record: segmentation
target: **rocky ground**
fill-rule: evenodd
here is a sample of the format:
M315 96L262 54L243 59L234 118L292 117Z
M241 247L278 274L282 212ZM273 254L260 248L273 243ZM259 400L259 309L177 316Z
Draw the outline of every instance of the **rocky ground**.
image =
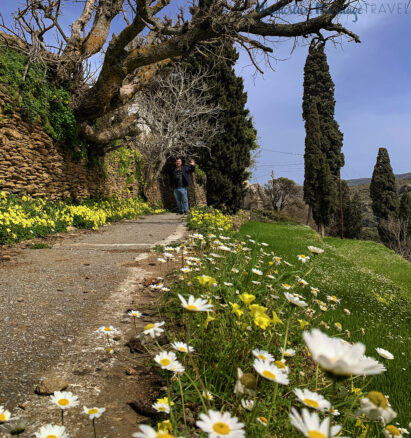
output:
M27 432L32 433L39 425L51 422L59 425L59 411L49 402L49 397L35 394L35 387L50 378L58 378L51 386L65 386L79 397L80 406L66 412L66 424L71 437L92 436L91 424L81 412L83 405L104 407L108 410L98 421L99 437L129 437L137 428L137 423L147 420L131 408L129 402L135 407L151 397L162 384L154 371L150 373L144 365L149 358L145 353L131 354L125 345L135 332L134 326L126 311L135 308L143 311L143 317L136 321L140 330L147 322L160 321L156 304L159 293L147 287L159 276L164 275L166 267L157 263L157 255L149 250L156 245L177 241L183 237L185 229L179 216L172 214L147 216L135 221L127 221L109 226L95 232L76 232L54 238L50 249L15 248L7 251L0 264L0 318L3 322L0 340L1 362L0 405L4 405L15 415L26 417L30 422ZM112 325L121 331L115 339L116 348L123 356L106 354L106 340L97 332L101 325Z

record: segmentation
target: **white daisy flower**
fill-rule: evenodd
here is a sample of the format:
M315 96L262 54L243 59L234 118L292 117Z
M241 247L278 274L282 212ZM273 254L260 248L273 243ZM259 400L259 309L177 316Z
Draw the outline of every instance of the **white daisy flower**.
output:
M336 409L331 407L329 411L333 416L339 416L340 414L340 412Z
M210 401L214 399L214 397L211 392L207 391L202 390L204 391L202 391L202 396L206 399Z
M261 282L253 280L250 282L255 285L260 285L261 283Z
M140 318L142 316L141 312L140 312L137 310L130 310L128 313L128 315L136 318Z
M293 357L296 353L297 352L293 349L287 349L285 351L282 347L280 347L280 351L283 355L285 357Z
M164 331L165 330L161 328L165 323L163 320L162 322L150 323L144 326L143 333L146 335L150 335L153 339L160 336Z
M302 417L300 414L295 408L292 408L290 415L291 424L301 432L305 437L314 438L335 438L339 436L338 435L342 428L340 425L332 426L330 430L330 418L326 418L321 423L318 413L314 412L310 413L305 407L302 411ZM331 432L331 435L328 433Z
M359 414L365 414L368 419L372 421L380 421L384 425L385 425L392 421L398 414L391 408L387 398L381 393L377 391L370 391L365 398L361 399L360 404L360 409Z
M213 305L208 303L206 299L196 298L192 295L189 296L188 303L186 300L182 295L178 294L178 296L182 304L182 306L188 310L193 311L208 311L212 310L213 306Z
M77 396L70 392L62 391L55 391L50 397L50 401L55 404L60 408L64 410L65 409L71 408L76 406L79 404Z
M275 278L273 275L269 274L267 274L267 278L274 280Z
M171 347L175 349L177 351L185 353L194 351L194 349L192 346L188 346L186 343L182 342L177 342L171 343Z
M69 436L66 432L64 426L53 425L49 424L41 427L38 432L34 433L35 437L38 438L69 438Z
M289 284L285 283L281 285L283 286L282 287L286 290L289 290L293 287Z
M169 403L160 402L156 402L151 406L158 412L170 414L170 407Z
M365 350L365 346L361 343L357 343L353 345L341 342L340 338L331 338L317 329L314 329L310 332L304 331L303 336L306 344L312 356L312 359L320 365L325 370L337 375L342 375L346 376L355 375L372 375L379 374L386 370L384 366L374 359L369 357L364 356Z
M260 359L255 359L253 366L257 373L267 379L275 382L280 384L287 385L289 384L289 380L286 372L267 361L264 361Z
M311 291L312 294L316 296L318 295L320 291L319 290L319 289L314 287L310 287Z
M10 420L11 416L11 415L10 411L6 410L3 406L0 406L0 423L6 422Z
M310 257L303 254L297 256L298 260L302 262L302 263L306 263L310 258Z
M95 418L99 418L105 411L107 409L103 408L99 408L95 407L91 408L87 408L85 405L83 408L83 413L89 416L89 419L92 420Z
M331 405L330 402L326 400L323 396L317 393L311 391L307 389L302 389L297 388L293 390L293 391L299 400L304 404L309 407L313 408L317 410L324 411L330 409Z
M401 432L396 426L392 425L388 425L383 429L383 433L385 437L390 438L402 438L402 436L403 436Z
M343 310L345 314L349 316L350 314L351 316L351 313L349 309L345 308Z
M325 251L323 249L313 246L307 246L308 250L314 254L321 254Z
M327 300L334 303L340 303L341 300L335 296L333 296L327 295Z
M108 326L102 326L98 329L100 333L102 333L108 335L113 335L119 332L118 331L118 330L112 326L110 325Z
M165 263L168 261L166 259L162 258L158 258L157 260L161 263Z
M132 437L137 438L175 438L174 435L170 434L167 432L161 430L157 431L150 426L146 425L139 425L139 427L140 431L132 434Z
M274 358L271 354L264 350L262 350L256 349L252 351L252 353L257 359L261 359L261 360L270 362L274 362L275 359Z
M200 414L200 419L195 423L201 430L207 433L209 438L241 438L245 437L244 424L238 421L237 417L232 417L230 413L227 412L223 413L213 410L209 410L206 415L205 413Z
M250 270L252 271L252 272L257 275L262 276L263 274L264 273L260 270L254 268Z
M239 273L239 270L235 268L233 268L230 270L234 273Z
M240 368L237 368L237 380L234 389L234 394L241 394L245 393L252 397L256 396L256 380L254 375L250 373L244 374Z
M306 307L308 304L303 300L297 297L296 295L285 292L284 295L289 302L299 307Z
M393 360L394 358L394 356L388 351L382 348L376 348L377 353L382 357L389 360Z
M233 283L228 282L224 282L223 284L228 287L229 287L233 286Z
M308 282L307 281L303 279L299 279L298 282L301 286L306 287L304 286L308 285Z
M180 271L184 273L188 273L192 271L191 269L187 267L182 267L184 268L180 268Z
M258 422L264 426L266 427L268 425L268 421L266 417L261 416L256 418L257 422Z
M254 400L246 399L242 399L241 402L242 407L247 410L250 411L253 409L255 402L254 404Z
M185 371L185 367L177 360L175 360L169 365L167 369L170 371L174 372L176 376L182 375Z
M171 364L177 360L177 355L173 352L162 351L154 357L154 360L160 365L162 369L168 369Z

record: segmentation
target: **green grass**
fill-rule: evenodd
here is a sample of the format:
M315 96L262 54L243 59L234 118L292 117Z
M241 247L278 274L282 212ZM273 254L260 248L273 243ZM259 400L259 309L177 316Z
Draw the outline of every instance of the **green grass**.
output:
M364 343L367 347L366 354L378 359L387 367L387 371L374 379L369 389L378 390L390 396L390 402L399 415L396 420L405 425L410 421L411 401L409 394L410 369L411 358L409 347L411 320L410 264L381 245L368 241L341 240L327 237L323 242L314 231L307 227L296 225L273 223L249 222L241 227L240 234L250 235L256 240L268 243L275 253L289 262L298 266L296 254L308 254L307 245L314 245L325 249L324 254L317 256L311 255L313 270L303 278L312 286L318 287L323 294L335 295L341 299L341 305L334 310L322 313L322 320L330 326L329 335L339 334L334 327L334 322L340 322L345 330L350 330L351 340ZM389 361L378 357L375 347L382 347L393 353L396 359ZM342 311L347 307L352 313L348 316Z

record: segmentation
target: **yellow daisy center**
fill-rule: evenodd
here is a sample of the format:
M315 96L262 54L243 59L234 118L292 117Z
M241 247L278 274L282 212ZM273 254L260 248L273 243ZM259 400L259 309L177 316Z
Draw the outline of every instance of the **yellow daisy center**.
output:
M218 434L223 435L227 435L229 434L231 430L228 424L227 424L223 422L217 422L213 424L213 430Z
M169 358L165 358L160 360L160 364L163 366L168 366L171 362Z
M88 411L89 416L90 415L96 414L98 413L98 409L94 408L90 409Z
M5 422L6 420L6 415L3 413L1 413L0 416L0 420L1 422Z
M154 324L150 323L151 324L147 324L144 328L144 330L149 330L154 328L155 326Z
M370 391L367 396L370 401L376 406L385 409L388 407L388 401L385 396L381 393L377 391Z
M385 428L391 435L396 436L400 436L401 434L398 428L392 425L389 425Z
M111 331L111 328L110 327L106 327L105 326L104 331L108 331L106 332Z
M317 430L309 430L307 435L308 437L309 438L327 438L326 435L325 435Z
M319 403L317 401L310 399L306 398L305 400L304 398L304 403L308 406L315 408L319 408Z
M268 423L268 422L267 418L263 417L259 417L259 420L264 423Z
M261 354L259 354L258 357L259 359L266 360L266 356Z
M285 366L284 362L283 362L279 360L278 360L274 362L274 365L278 368L285 368Z
M328 437L324 434L318 431L314 430L309 430L307 436L310 438L326 438Z
M66 406L70 404L68 403L70 403L68 399L63 398L63 399L58 400L58 404L62 406Z
M174 438L174 436L165 432L164 432L161 431L156 434L155 438Z
M160 411L166 411L166 408L163 406L161 406L157 409Z
M276 378L275 374L268 370L264 370L262 373L263 376L267 378L272 380L276 380Z
M47 435L46 438L57 438L57 436L55 435Z
M197 311L198 309L198 307L197 306L193 304L189 304L188 306L187 304L187 309L190 310Z
M186 352L186 349L183 347L179 347L179 351L184 352Z

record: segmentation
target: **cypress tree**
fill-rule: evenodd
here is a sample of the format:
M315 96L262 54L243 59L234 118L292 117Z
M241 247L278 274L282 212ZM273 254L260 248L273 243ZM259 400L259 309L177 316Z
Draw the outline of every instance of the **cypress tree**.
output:
M315 99L310 105L306 120L305 126L306 132L304 161L305 163L304 186L304 199L311 209L313 217L321 233L322 238L324 235L324 227L329 224L335 204L335 186L331 172L325 155L321 150L321 133L319 116Z
M349 238L354 238L358 239L360 237L362 226L363 221L362 204L360 196L357 191L351 199L349 212L348 217L348 222L346 230L346 236Z
M344 237L351 238L358 238L360 234L362 226L362 205L358 192L351 196L349 186L345 180L341 180L341 189L343 221L343 227ZM341 214L339 202L335 208L330 227L328 231L330 235L336 236L340 236L341 230Z
M372 200L372 209L377 221L391 217L397 217L398 213L399 203L393 171L391 166L388 152L386 148L379 148L376 163L374 169L370 186L370 196Z
M307 120L312 100L316 100L320 122L321 136L321 150L326 156L331 173L336 179L340 174L340 168L344 166L344 156L341 151L343 143L343 135L340 130L338 123L334 120L335 110L335 100L334 95L335 87L330 72L326 55L324 51L325 46L325 42L313 39L310 45L309 50L304 69L304 85L303 104L303 119Z
M194 70L200 68L210 69L214 76L209 81L213 102L218 103L222 109L221 121L222 127L222 132L213 138L207 149L202 149L197 161L201 169L205 171L207 178L207 204L217 208L222 209L230 213L236 212L241 206L246 190L245 183L249 178L248 168L251 163L251 151L257 148L256 133L248 110L245 106L247 102L247 94L244 90L243 79L235 75L234 66L239 56L232 44L224 43L214 47L207 56L198 53L187 60Z

